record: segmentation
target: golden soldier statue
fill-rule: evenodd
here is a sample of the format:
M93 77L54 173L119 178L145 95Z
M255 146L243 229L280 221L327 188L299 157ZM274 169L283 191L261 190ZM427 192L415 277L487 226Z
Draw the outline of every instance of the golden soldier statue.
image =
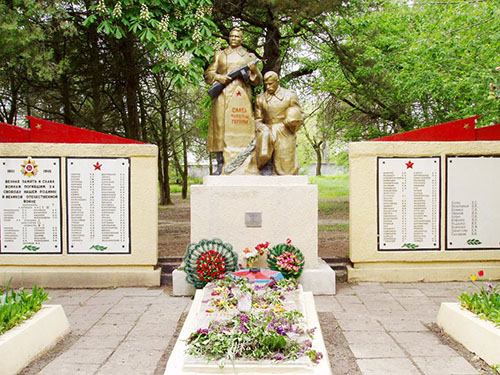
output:
M230 31L229 40L229 47L216 53L212 62L205 72L205 80L209 85L214 85L209 92L213 100L208 133L207 146L208 152L216 152L217 164L217 169L214 174L219 175L222 171L222 167L242 151L254 137L255 129L251 100L251 92L250 85L257 86L262 82L262 76L256 65L257 59L255 55L246 51L242 46L242 33L240 29L236 28ZM218 91L213 89L219 87Z
M255 112L256 130L256 161L261 175L298 175L299 166L296 148L296 133L303 122L303 116L296 92L280 87L278 73L269 70L264 76L266 91L257 96Z

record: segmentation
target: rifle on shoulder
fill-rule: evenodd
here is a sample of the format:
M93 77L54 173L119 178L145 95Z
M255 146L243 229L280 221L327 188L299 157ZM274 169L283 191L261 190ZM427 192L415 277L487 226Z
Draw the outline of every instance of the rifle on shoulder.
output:
M247 73L249 69L249 63L239 68L234 70L233 70L227 74L231 79L231 82L236 79L241 77L245 82L248 82L249 78ZM223 84L219 82L215 82L207 92L212 99L213 100L218 97L223 90L227 85ZM250 63L256 63L261 60L258 59Z

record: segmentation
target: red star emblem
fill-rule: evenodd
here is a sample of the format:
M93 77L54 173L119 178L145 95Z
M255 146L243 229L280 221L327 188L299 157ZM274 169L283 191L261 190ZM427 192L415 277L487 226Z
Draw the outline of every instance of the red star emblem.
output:
M102 164L99 163L99 162L95 162L97 163L92 166L94 166L94 170L101 170Z
M238 96L241 96L241 91L239 91L235 94Z
M413 167L414 163L410 161L409 161L406 163L404 164L408 167L406 168L409 169Z

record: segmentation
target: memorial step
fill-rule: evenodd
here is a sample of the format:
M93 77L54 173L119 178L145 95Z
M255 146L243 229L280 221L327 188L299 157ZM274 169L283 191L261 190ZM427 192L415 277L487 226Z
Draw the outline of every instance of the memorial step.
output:
M161 285L172 285L172 274L173 270L179 267L182 262L184 258L179 256L175 257L169 257L159 258L157 266L161 268ZM347 265L351 264L350 259L346 257L344 258L323 258L326 263L335 271L336 280L340 282L347 281Z

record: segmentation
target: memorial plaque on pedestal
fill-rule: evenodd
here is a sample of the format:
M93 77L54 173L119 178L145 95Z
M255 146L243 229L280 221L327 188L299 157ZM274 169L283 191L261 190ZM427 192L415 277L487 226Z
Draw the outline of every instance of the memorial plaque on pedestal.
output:
M232 96L229 100L225 115L225 128L224 139L225 143L224 154L224 161L226 165L230 162L246 149L251 140L255 137L255 127L252 109L252 103L246 92L242 87L238 86L234 91Z
M130 253L130 220L129 216L130 206L130 187L129 174L130 162L128 158L67 158L66 164L67 186L68 249L68 254L125 254Z
M466 250L481 249L500 249L500 157L488 157L479 156L475 157L447 157L446 161L447 171L446 194L447 198L446 205L446 249L462 249Z
M382 158L378 159L378 250L440 250L440 157L392 158Z
M62 252L61 228L60 163L60 158L45 157L41 158L35 157L0 158L0 254L49 254Z

